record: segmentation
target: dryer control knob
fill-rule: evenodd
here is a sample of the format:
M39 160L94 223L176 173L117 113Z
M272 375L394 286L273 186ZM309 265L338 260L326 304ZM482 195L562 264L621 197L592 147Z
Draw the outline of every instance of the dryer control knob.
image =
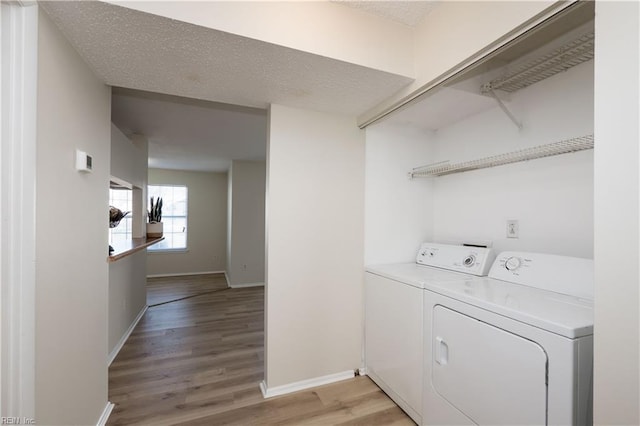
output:
M505 268L508 270L513 271L517 269L521 266L521 261L519 258L515 257L511 257L506 260L505 264Z
M473 266L475 263L476 259L474 255L468 255L463 261L464 266L469 267Z

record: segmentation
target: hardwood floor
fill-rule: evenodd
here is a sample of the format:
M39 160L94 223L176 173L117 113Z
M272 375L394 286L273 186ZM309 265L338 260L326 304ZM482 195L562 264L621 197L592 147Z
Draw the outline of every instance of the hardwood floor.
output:
M192 275L176 277L167 277L149 278L147 281L147 305L152 306L180 299L214 291L223 290L227 290L227 283L224 274L207 274L203 275Z
M150 307L109 369L109 400L116 405L108 421L108 425L296 425L305 424L326 425L349 424L372 425L413 425L412 421L367 377L360 377L275 398L263 399L258 384L263 379L264 347L264 291L262 287L220 290L215 275L208 280L201 276L191 280L182 278L174 279L150 280L150 300L162 304ZM163 304L172 298L180 300Z

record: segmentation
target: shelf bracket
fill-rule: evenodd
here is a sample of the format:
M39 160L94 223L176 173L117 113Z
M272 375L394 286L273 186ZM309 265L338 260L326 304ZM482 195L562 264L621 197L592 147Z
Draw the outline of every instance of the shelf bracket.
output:
M489 82L483 86L481 90L483 93L487 93L491 95L496 101L501 109L516 126L520 130L522 130L523 126L515 117L509 110L504 103L497 95Z

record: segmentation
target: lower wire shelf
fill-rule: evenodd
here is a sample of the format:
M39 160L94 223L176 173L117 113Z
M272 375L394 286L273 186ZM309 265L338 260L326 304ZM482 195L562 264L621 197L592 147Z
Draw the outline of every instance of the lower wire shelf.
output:
M432 177L503 165L568 153L591 149L594 147L594 138L592 134L584 136L573 138L502 154L464 162L451 164L449 161L435 163L419 167L413 169L408 174L410 178Z

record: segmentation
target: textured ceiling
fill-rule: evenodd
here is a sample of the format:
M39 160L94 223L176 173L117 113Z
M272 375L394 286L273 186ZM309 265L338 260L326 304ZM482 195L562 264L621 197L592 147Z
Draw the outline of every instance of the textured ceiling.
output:
M271 102L293 107L358 116L412 82L410 78L273 44L97 1L47 1L39 3L96 74L108 85L147 92L144 96L133 91L115 91L112 110L114 123L126 133L138 133L148 136L150 143L150 166L186 170L226 170L231 159L256 159L265 157L266 114L229 105L265 109ZM217 102L217 105L190 103L175 97ZM168 97L152 96L148 93L173 95Z
M232 160L264 160L266 153L267 119L266 110L228 105L118 88L114 88L112 103L112 122L126 134L144 134L149 140L149 167L159 168L204 171L227 171Z
M245 106L263 108L272 102L294 107L353 115L357 115L377 104L411 82L409 78L268 43L140 12L106 3L89 1L72 1L68 2L41 2L42 6L96 73L109 85Z
M433 8L438 3L435 1L425 1L421 0L403 1L399 0L391 1L363 0L358 1L346 0L331 0L331 1L358 9L398 22L411 26L417 25Z

